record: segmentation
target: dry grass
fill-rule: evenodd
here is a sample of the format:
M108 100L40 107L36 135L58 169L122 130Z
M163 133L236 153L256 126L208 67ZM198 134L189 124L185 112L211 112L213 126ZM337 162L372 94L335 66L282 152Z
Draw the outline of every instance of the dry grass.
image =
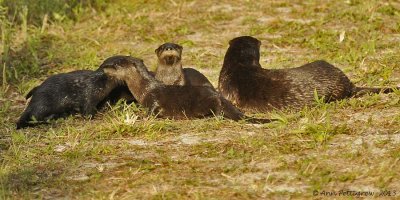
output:
M62 198L87 199L254 199L286 198L303 199L313 197L313 191L335 191L346 190L379 192L387 191L400 193L400 131L400 92L367 96L328 104L317 103L315 107L303 109L299 112L281 111L256 115L277 118L278 122L262 125L253 125L214 118L189 121L177 121L148 118L134 105L121 104L103 111L93 121L76 116L56 121L50 125L16 131L15 122L25 106L24 94L51 74L79 69L95 69L103 59L116 54L130 54L144 59L149 68L154 68L156 62L154 49L168 40L184 46L184 66L198 69L206 75L216 87L218 75L229 40L239 35L253 35L262 41L261 65L266 68L295 67L317 59L325 59L345 71L356 84L362 86L395 86L400 84L399 50L400 4L396 1L294 1L284 0L264 2L242 1L128 1L118 0L99 11L88 9L73 21L58 19L41 26L28 25L28 29L17 28L13 34L7 80L0 93L0 199ZM138 121L128 120L138 115ZM340 42L341 33L345 38Z

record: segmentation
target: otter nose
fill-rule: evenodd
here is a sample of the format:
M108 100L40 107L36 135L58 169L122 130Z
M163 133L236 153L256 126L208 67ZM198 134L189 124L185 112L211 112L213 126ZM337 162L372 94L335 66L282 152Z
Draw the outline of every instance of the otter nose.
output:
M173 50L173 48L171 47L167 47L166 50L167 51Z

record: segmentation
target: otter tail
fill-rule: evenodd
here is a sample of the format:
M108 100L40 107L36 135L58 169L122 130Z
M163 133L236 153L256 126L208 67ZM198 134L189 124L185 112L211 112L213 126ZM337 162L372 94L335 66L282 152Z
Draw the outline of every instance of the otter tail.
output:
M38 88L40 86L37 86L35 87L29 91L25 98L28 99L29 99Z
M46 123L44 120L43 122L44 118L43 112L42 110L38 111L38 110L28 106L22 114L17 123L16 124L16 129L20 129L28 127L31 127Z
M230 119L236 121L238 121L246 117L245 116L239 109L238 109L229 101L226 99L222 97L221 98L222 111L223 113L225 118Z
M16 130L21 129L29 127L32 127L43 124L47 124L47 121L37 121L35 115L34 115L30 112L24 112L22 116L20 118L16 124ZM34 120L32 119L33 117L34 119Z
M258 124L269 123L273 121L274 120L268 119L264 119L254 118L246 116L229 101L226 99L222 97L221 98L222 109L225 118L230 119L235 121L244 120L248 122Z
M249 117L247 116L243 119L246 121L253 124L261 124L270 123L274 121L278 121L274 119L264 119Z
M24 112L16 124L16 129L20 129L31 126L33 125L29 123L29 122L31 118L31 116L30 112L24 111Z
M400 87L390 88L378 88L360 87L355 87L353 91L353 96L361 96L367 94L374 94L383 93L385 94L394 92L396 90L400 90Z

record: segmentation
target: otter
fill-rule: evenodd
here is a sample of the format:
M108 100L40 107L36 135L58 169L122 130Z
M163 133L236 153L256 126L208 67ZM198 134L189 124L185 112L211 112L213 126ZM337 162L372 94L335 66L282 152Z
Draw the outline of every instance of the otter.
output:
M118 100L122 99L126 101L128 103L136 102L136 100L133 96L124 82L122 82L122 83L113 89L106 98L101 101L97 106L97 108L103 108L107 103L107 102L111 104L112 105L117 104ZM108 58L104 60L102 64L99 67L99 69L103 69L105 65L106 66L112 65L116 62L117 62L121 59L125 58L125 56L121 55L117 55Z
M49 120L65 117L74 114L79 113L85 116L93 116L97 111L96 107L113 89L121 85L121 81L108 76L104 72L102 68L95 71L89 70L81 70L58 74L49 77L40 85L34 88L27 94L26 99L31 98L30 102L17 123L17 129L19 129L44 123Z
M266 123L272 121L268 119L260 119L248 118L228 101L224 98L213 88L206 86L180 85L167 85L156 79L149 71L141 59L127 56L121 57L112 63L103 66L105 73L120 80L125 82L131 92L139 104L149 109L149 114L155 114L160 117L179 119L185 119L200 118L215 115L221 115L225 118L237 121L243 119L259 123Z
M158 47L155 51L158 60L158 64L155 72L148 72L158 80L168 85L181 85L204 86L214 88L210 81L201 73L195 69L191 68L182 68L182 55L183 47L177 44L173 43L164 43ZM109 102L114 105L119 99L124 99L128 102L135 102L134 98L126 85L121 85L113 90L110 94L104 101L100 103L100 107L106 103L104 102ZM111 65L115 62L124 57L125 56L120 55L116 55L106 59L100 66L100 69L102 66Z
M214 87L210 82L203 74L196 70L192 68L182 68L181 57L182 59L182 53L183 47L177 44L173 43L164 43L155 50L158 60L158 64L155 75L156 79L168 85L184 85L201 86Z
M314 103L316 94L326 102L329 102L351 97L363 93L377 93L381 92L386 93L393 92L392 88L370 88L356 87L342 71L334 66L325 61L321 60L315 61L296 68L282 69L263 69L259 63L261 42L257 39L250 36L243 36L232 39L229 43L229 47L225 55L223 65L220 73L218 86L219 90L224 97L231 101L239 107L247 111L269 111L273 109L294 108L298 108Z

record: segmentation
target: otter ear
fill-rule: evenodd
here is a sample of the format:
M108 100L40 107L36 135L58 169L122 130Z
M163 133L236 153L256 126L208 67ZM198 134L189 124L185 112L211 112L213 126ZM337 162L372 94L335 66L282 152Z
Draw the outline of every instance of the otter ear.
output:
M161 46L159 47L156 49L155 48L155 53L158 55L161 49Z
M258 41L258 47L262 46L261 45L261 41L260 40L256 40Z
M177 45L180 50L181 50L182 52L183 48L181 45Z

